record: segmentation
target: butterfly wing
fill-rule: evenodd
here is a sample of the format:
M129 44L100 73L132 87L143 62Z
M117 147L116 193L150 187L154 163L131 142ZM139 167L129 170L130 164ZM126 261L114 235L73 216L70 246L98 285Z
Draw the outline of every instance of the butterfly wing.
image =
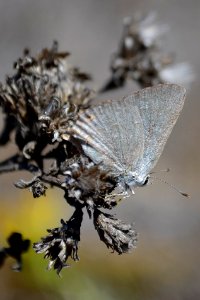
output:
M162 84L154 87L146 88L129 96L124 98L124 102L128 101L132 102L132 105L138 107L142 120L144 128L144 147L143 156L139 160L137 165L136 170L134 165L133 168L139 176L145 178L156 164L162 152L168 138L172 130L183 107L185 98L185 94L186 92L184 88L174 84Z
M71 130L73 136L81 140L82 147L86 155L90 157L95 163L103 162L103 166L113 174L118 175L125 172L128 168L132 169L137 163L143 152L144 142L143 125L138 108L128 99L119 101L114 101L105 103L88 109L81 113L77 121L73 126Z

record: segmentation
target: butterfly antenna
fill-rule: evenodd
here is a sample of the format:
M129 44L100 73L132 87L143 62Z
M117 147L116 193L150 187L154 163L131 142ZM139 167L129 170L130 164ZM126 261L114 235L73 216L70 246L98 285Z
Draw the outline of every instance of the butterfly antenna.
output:
M150 172L150 176L152 174L154 174L162 172L169 172L170 170L170 168L166 168L168 169L164 169L157 171Z
M176 191L183 196L189 198L190 196L190 195L184 192L183 192L175 187L175 186L160 178L158 178L154 176L151 176L149 177L155 180L157 180L163 183L164 183Z

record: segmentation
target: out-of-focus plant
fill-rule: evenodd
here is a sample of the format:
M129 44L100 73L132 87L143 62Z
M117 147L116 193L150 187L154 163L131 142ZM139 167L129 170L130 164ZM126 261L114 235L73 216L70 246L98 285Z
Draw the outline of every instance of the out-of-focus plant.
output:
M22 267L22 257L21 259L22 253L23 253L27 251L30 245L30 240L28 239L23 240L21 233L15 232L8 237L7 241L9 245L8 247L2 247L0 250L0 265L1 267L4 263L7 257L11 257L15 259L16 260L16 264L11 268L15 271L21 271Z
M122 36L116 52L111 56L110 68L111 74L110 78L101 89L101 92L105 92L110 90L119 88L124 86L128 80L138 83L141 88L167 82L188 85L194 80L194 71L190 64L186 62L182 63L174 63L174 55L165 53L162 48L162 38L169 30L169 26L156 22L156 13L150 13L144 17L140 16L134 18L128 17L124 19Z

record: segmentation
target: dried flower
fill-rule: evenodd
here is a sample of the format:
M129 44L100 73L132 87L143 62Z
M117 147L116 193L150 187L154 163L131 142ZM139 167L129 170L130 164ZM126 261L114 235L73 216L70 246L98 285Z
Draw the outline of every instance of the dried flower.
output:
M118 203L115 200L105 196L109 195L116 185L116 182L108 176L106 172L101 170L102 169L93 163L89 162L89 160L83 156L81 156L79 162L75 162L70 165L65 173L67 175L66 179L66 183L64 185L66 188L66 192L65 196L66 200L73 198L75 198L78 202L87 206L91 206L102 207L110 209Z
M41 242L36 243L32 246L37 253L43 253L45 254L44 258L49 258L50 262L49 261L48 269L54 268L57 272L58 276L64 267L70 267L67 263L68 258L71 257L75 261L79 261L78 252L78 243L80 240L80 229L82 221L83 214L81 208L77 208L71 218L67 222L61 221L62 227L47 230L49 235L43 238L42 238Z
M97 231L101 240L106 244L106 246L119 254L130 252L132 249L136 247L137 238L137 234L133 228L130 224L126 224L120 220L113 217L112 215L104 213L97 209L94 209L93 219L95 228Z
M82 82L90 78L88 74L82 73L76 68L68 67L67 60L69 53L65 52L59 53L57 43L54 43L52 49L44 49L36 58L32 57L28 51L25 50L24 57L19 59L15 64L15 75L7 77L6 84L1 85L0 98L0 102L4 109L5 113L15 118L12 126L8 124L10 118L6 120L6 125L1 138L2 143L6 143L4 131L9 134L16 127L16 142L20 149L26 147L27 142L34 141L38 141L34 148L35 152L42 149L46 144L54 142L58 140L62 140L62 136L66 131L70 120L74 118L75 114L80 108L88 104L93 95L92 91L84 86Z

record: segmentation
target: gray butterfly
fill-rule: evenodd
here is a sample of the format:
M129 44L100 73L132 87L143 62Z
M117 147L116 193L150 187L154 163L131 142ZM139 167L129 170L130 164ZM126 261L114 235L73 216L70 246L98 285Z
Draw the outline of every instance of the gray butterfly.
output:
M72 127L71 132L75 138L81 139L81 145L84 152L94 163L101 164L104 170L106 170L117 179L119 183L125 190L129 189L133 191L134 187L144 185L148 180L150 172L157 162L162 152L166 142L172 130L183 107L186 92L184 88L174 84L163 84L152 87L146 88L126 97L119 101L110 101L88 109L80 113L77 121Z

